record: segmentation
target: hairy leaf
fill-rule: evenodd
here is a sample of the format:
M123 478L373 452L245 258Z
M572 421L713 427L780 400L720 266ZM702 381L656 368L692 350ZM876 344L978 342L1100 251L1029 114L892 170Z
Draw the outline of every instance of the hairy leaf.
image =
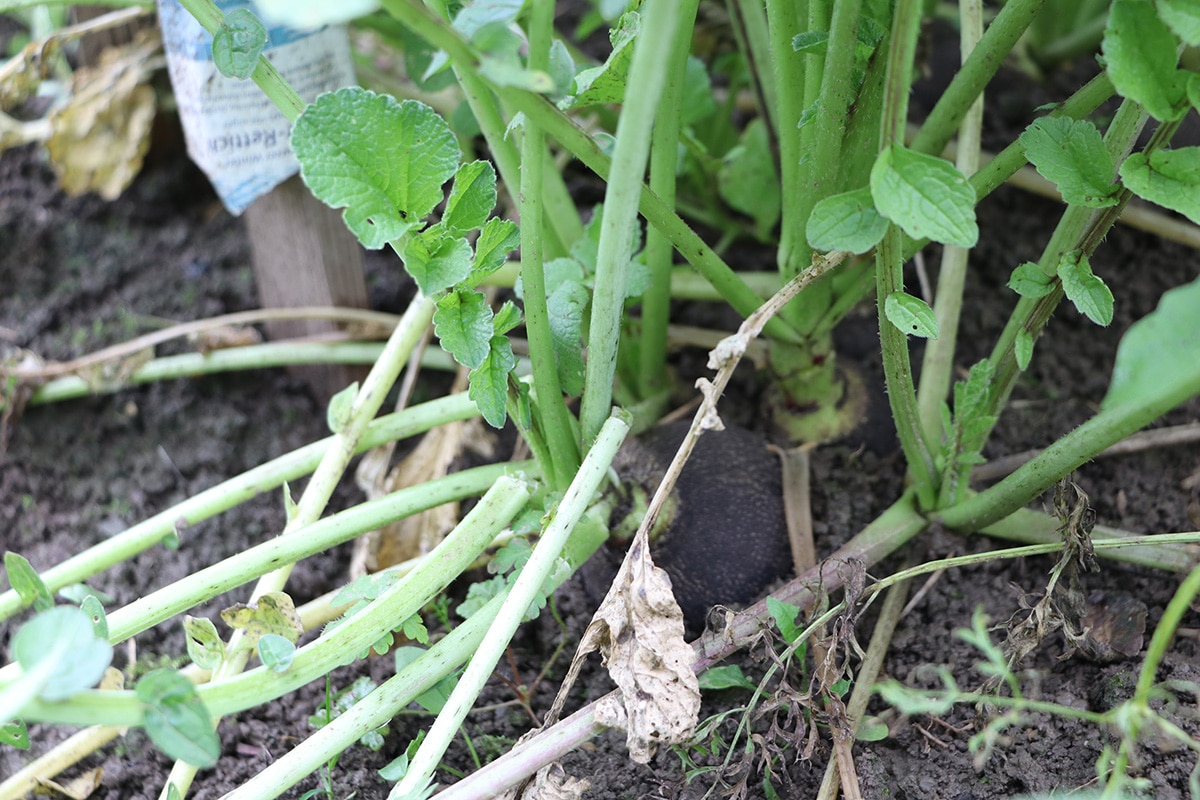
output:
M504 336L493 336L491 340L488 355L479 366L471 370L469 377L469 396L475 403L485 420L496 429L502 427L507 417L506 404L508 374L516 367L516 360L509 342Z
M1144 0L1114 0L1110 10L1102 46L1108 74L1119 93L1139 103L1155 118L1163 121L1178 119L1183 113L1183 83L1177 69L1176 40L1168 27L1157 15L1154 5Z
M1185 215L1194 222L1200 224L1200 147L1183 147L1175 150L1156 150L1148 155L1137 153L1130 155L1121 166L1120 174L1126 186L1140 197Z
M483 293L472 290L450 292L438 300L434 318L435 331L443 346L460 364L472 368L480 366L488 355L493 334L493 313Z
M1066 203L1094 207L1103 207L1116 205L1119 188L1112 180L1115 171L1112 159L1105 147L1100 132L1091 121L1070 119L1063 117L1046 117L1033 122L1019 138L1028 158L1040 174L1056 185Z
M442 222L449 230L460 233L481 228L496 204L496 175L494 167L487 161L475 161L461 166L455 175L453 185L446 207Z
M488 275L500 268L506 262L508 253L517 248L520 242L519 230L516 224L508 220L494 217L486 221L476 242L474 262L467 282L473 286Z
M1049 294L1053 288L1053 279L1044 273L1036 263L1026 262L1014 269L1007 286L1019 295L1026 298L1035 299Z
M843 250L858 254L866 253L879 242L886 231L889 222L875 209L868 186L856 190L824 198L814 207L807 224L807 240L814 249L824 251Z
M974 212L976 197L973 187L955 167L942 159L915 152L898 145L892 145L880 153L872 169L870 179L871 192L875 206L882 215L899 225L908 235L918 239L928 238L941 243L973 247L979 235Z
M886 297L884 309L887 319L897 328L906 334L926 338L936 339L938 335L938 324L933 311L923 300L903 292L894 292Z
M402 259L406 269L426 296L430 296L458 284L469 276L472 269L470 245L464 237L438 236L431 230L422 235L407 238L402 248Z
M1077 251L1073 251L1064 255L1059 264L1058 273L1063 285L1064 292L1080 312L1099 325L1106 326L1111 323L1114 309L1114 300L1111 292L1101 279L1093 274L1089 261L1085 255Z

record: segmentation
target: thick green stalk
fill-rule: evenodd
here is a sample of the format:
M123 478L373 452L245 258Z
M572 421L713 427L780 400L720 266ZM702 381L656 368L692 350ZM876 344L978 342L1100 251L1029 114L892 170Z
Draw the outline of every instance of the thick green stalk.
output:
M781 191L781 228L777 262L784 280L789 280L807 266L809 259L804 256L808 249L804 233L805 218L800 217L808 187L804 185L802 134L798 126L805 107L806 68L808 56L797 53L792 44L794 37L803 31L808 18L809 0L768 0L766 7L777 108L773 116L776 123L779 148ZM784 318L792 318L785 308Z
M937 320L939 336L927 343L918 391L918 413L928 441L937 442L943 436L941 410L950 388L955 348L970 249L948 244L943 251L933 309ZM966 176L972 175L978 168L983 115L983 98L981 93L966 113L959 133L956 166ZM960 4L960 32L962 59L967 61L979 42L982 31L982 0L963 0ZM943 482L944 489L950 482Z
M932 507L935 498L937 474L932 453L920 423L915 395L907 335L889 320L884 312L884 305L889 295L903 290L903 232L892 222L877 248L876 269L877 300L881 347L889 401L900 441L916 486L919 504L924 508ZM885 148L903 146L908 99L921 12L920 0L898 0L895 10L881 133L881 145Z
M590 505L629 429L627 416L618 411L604 423L573 481L564 496L552 521L546 527L512 587L486 637L468 665L411 762L407 773L389 794L389 798L404 798L422 790L429 782L450 741L457 735L466 715L475 702L535 597L552 573L570 534Z
M559 379L550 326L543 261L543 237L544 135L538 123L527 120L523 131L520 193L522 277L526 323L537 401L535 408L552 462L548 467L547 481L557 490L564 489L579 466L579 450L572 433ZM535 0L529 25L530 45L529 65L533 70L548 67L554 8L553 0Z
M650 187L669 208L675 204L681 105L685 72L699 0L679 0L679 20L671 46L666 80L653 127L650 156ZM648 398L665 390L669 385L666 363L667 328L670 319L671 273L674 250L665 234L652 226L647 232L644 258L652 276L650 288L642 295L642 334L638 343L638 382L641 398Z
M1003 6L938 101L910 145L913 150L937 156L950 140L962 120L1041 8L1046 0L1009 0Z
M52 593L70 584L81 582L160 543L174 534L179 524L194 525L311 472L332 443L330 437L298 449L212 487L40 573L40 577ZM375 420L358 442L358 453L388 442L418 434L445 423L469 418L479 413L465 392L412 407ZM0 595L0 619L8 618L23 606L15 591L9 590Z
M636 41L627 83L628 87L616 132L611 173L608 177L598 251L588 342L588 356L580 416L584 446L589 447L610 414L620 328L626 293L626 280L648 156L650 135L656 106L663 87L669 50L659 44L672 41L677 24L679 8L676 0L649 0L643 7L643 28Z
M748 54L753 66L752 71L755 89L762 112L772 131L779 131L777 116L778 99L774 73L772 65L769 31L764 5L760 0L732 0L729 5L733 24L742 52Z

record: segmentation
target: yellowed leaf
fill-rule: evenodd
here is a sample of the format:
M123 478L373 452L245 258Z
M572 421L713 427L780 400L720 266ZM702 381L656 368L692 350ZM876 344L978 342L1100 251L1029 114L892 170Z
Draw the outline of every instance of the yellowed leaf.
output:
M15 56L0 68L0 109L7 110L12 109L34 94L42 80L47 78L46 69L60 49L61 43L56 39L50 39L31 42L24 47L19 55Z
M97 67L82 68L75 73L70 99L50 115L52 131L46 145L61 187L69 196L94 191L109 201L116 199L139 172L146 153L155 112L155 94L145 82L148 75L145 63L157 46L140 40L123 48L106 50Z
M221 611L221 618L231 628L243 630L245 637L242 642L246 646L254 646L264 634L275 634L281 636L295 644L303 630L303 625L290 596L283 592L273 592L264 595L254 604L237 604Z
M71 800L85 800L93 794L100 785L103 778L104 772L103 767L96 767L61 785L50 779L37 778L34 793L39 796L58 797L65 797Z

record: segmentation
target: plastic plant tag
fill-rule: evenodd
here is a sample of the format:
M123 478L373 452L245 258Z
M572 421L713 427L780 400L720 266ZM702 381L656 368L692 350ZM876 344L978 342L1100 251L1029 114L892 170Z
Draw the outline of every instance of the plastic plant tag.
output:
M206 173L228 211L239 216L253 201L299 171L290 146L290 126L285 117L252 81L227 77L219 73L213 60L212 38L176 0L159 0L159 14L170 74L191 159ZM308 102L320 93L356 83L346 29L330 27L300 32L280 25L267 28L269 40L263 53ZM216 5L225 13L248 7L250 3L233 0L217 0Z

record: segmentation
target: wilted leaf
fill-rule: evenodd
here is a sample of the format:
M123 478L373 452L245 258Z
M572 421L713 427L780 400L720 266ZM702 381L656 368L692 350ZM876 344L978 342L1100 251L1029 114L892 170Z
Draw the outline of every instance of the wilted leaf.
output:
M38 795L47 795L53 797L65 797L71 800L85 800L92 795L101 784L104 776L104 771L102 767L95 767L68 781L64 784L60 784L52 780L44 778L35 778L37 785L33 792Z

